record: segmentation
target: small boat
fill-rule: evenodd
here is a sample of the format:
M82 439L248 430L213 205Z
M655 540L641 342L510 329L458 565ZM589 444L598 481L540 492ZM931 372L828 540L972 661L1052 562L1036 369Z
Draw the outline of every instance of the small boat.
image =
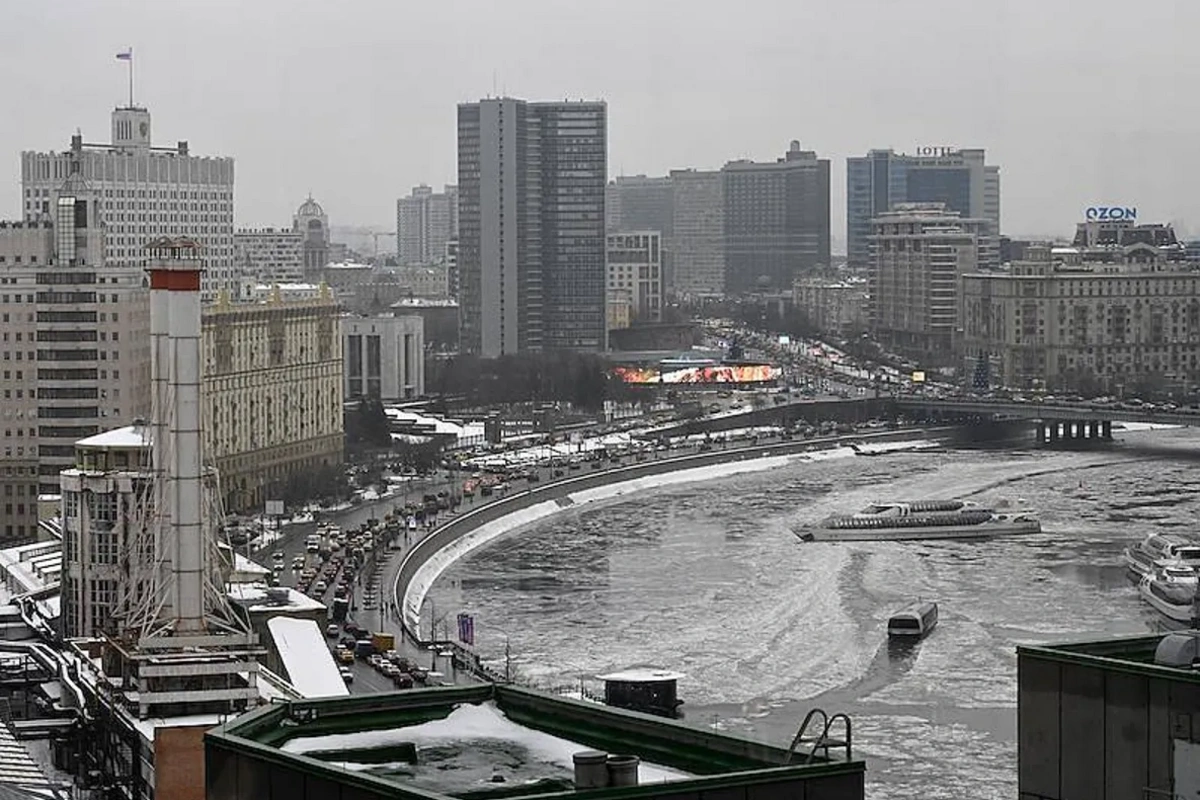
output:
M1164 564L1179 564L1196 569L1200 569L1200 545L1188 538L1177 534L1151 534L1142 542L1128 546L1124 551L1123 558L1131 575L1139 580L1147 575L1154 573L1158 567Z
M931 632L938 622L938 605L933 602L917 602L893 614L888 621L887 631L889 638L921 639Z
M931 501L876 503L853 515L831 517L816 526L797 530L796 535L803 541L864 541L989 538L999 536L1041 532L1040 521L1029 512L998 511L967 501Z
M1163 615L1177 622L1190 623L1193 618L1197 586L1193 572L1193 579L1189 581L1177 581L1151 574L1142 578L1138 587L1139 593L1145 601Z

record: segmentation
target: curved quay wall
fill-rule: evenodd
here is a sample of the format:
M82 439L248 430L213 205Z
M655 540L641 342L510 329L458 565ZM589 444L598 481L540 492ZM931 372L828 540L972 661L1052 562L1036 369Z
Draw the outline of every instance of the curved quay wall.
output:
M774 456L788 456L824 450L859 442L894 442L945 437L954 427L938 427L779 442L662 458L560 479L507 495L473 509L437 527L413 546L402 560L393 585L393 601L399 614L402 633L406 639L423 647L434 645L434 640L422 638L419 628L420 608L409 609L409 596L413 581L423 566L438 553L481 526L529 507L549 501L557 501L584 490L632 481L640 478L690 469ZM436 642L457 649L455 642Z

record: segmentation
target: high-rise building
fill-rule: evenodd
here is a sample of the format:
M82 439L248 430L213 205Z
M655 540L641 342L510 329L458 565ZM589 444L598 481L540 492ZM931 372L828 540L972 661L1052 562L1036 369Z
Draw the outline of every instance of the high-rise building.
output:
M550 349L599 350L606 346L605 295L605 260L606 104L602 102L531 102L498 97L458 106L459 237L458 268L461 303L461 346L464 351L491 357L520 351Z
M329 220L322 207L310 195L298 209L293 218L293 230L301 232L303 236L303 270L305 279L311 280L319 276L327 264L335 260L330 252L331 246Z
M605 205L606 227L609 232L626 231L657 231L661 233L663 280L664 293L673 293L673 266L671 257L673 244L674 204L674 189L670 176L651 177L637 175L633 176L619 176L607 184Z
M660 322L662 318L663 282L661 233L657 231L623 231L609 233L607 237L607 287L609 299L626 293L629 299L631 321L644 322Z
M870 327L876 339L898 350L943 363L952 361L952 346L958 322L959 284L962 275L997 267L998 245L988 220L962 217L939 203L896 204L873 221L874 233L871 238L872 258L868 271L867 310Z
M699 170L672 170L670 177L673 189L672 239L673 287L674 293L682 297L718 297L723 294L725 285L724 206L721 172Z
M397 200L397 250L398 260L401 265L417 265L437 263L445 259L447 243L456 240L458 233L458 186L446 185L442 193L434 193L430 187L423 184L413 188L410 196Z
M424 321L421 316L388 314L365 317L342 317L342 328L345 374L345 396L347 400L368 397L389 401L415 398L424 395Z
M869 238L872 234L872 220L898 203L939 202L963 217L986 219L990 224L990 234L1000 234L1000 183L999 166L985 164L985 150L921 147L916 155L897 153L890 149L872 149L867 155L847 158L847 256L850 267L866 267L870 257Z
M256 229L240 229L234 234L235 260L243 277L248 284L301 282L304 275L304 235L301 231L269 228Z
M0 327L3 331L0 426L3 430L3 480L7 486L0 514L0 536L10 541L32 538L35 532L38 496L59 494L58 472L74 463L74 442L108 428L125 425L148 412L149 356L149 308L142 270L105 265L105 229L98 194L81 176L82 159L69 162L69 176L53 189L51 210L36 221L0 224Z
M801 150L799 142L793 141L784 157L772 163L737 161L726 164L721 171L723 182L725 267L725 292L734 294L766 289L791 291L795 278L828 268L830 264L829 160L818 158L815 152Z
M147 109L128 106L112 111L112 144L85 143L81 134L73 136L67 152L22 152L23 209L26 221L40 220L52 214L60 187L74 169L95 193L105 225L104 263L109 267L141 268L144 245L157 237L190 235L203 245L207 260L202 289L202 299L212 300L220 289L227 289L232 297L238 298L241 284L234 260L234 160L229 157L193 157L185 140L172 147L154 147L151 143L151 118Z

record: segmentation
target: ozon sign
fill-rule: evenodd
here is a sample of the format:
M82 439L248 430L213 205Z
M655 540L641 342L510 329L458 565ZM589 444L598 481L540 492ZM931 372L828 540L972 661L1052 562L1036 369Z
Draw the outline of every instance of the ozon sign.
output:
M1135 220L1137 216L1137 211L1136 207L1112 207L1099 206L1086 208L1086 219L1090 221L1095 220Z

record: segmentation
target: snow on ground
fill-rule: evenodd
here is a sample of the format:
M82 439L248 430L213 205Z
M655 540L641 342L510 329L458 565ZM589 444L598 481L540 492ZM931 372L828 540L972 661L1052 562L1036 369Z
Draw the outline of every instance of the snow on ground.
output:
M419 748L457 743L469 748L473 743L505 741L520 745L537 761L573 771L573 754L589 749L584 745L511 722L492 702L477 705L463 704L454 709L447 717L408 727L319 736L293 738L285 742L282 748L285 752L300 753L368 748L382 748L410 742ZM653 783L691 778L690 774L642 761L638 768L639 783ZM378 766L347 763L343 767L359 770Z
M414 630L418 629L421 609L429 589L440 574L455 561L464 555L504 534L548 516L561 507L555 501L549 500L516 511L486 523L461 537L437 552L421 565L409 583L402 604L406 624Z

